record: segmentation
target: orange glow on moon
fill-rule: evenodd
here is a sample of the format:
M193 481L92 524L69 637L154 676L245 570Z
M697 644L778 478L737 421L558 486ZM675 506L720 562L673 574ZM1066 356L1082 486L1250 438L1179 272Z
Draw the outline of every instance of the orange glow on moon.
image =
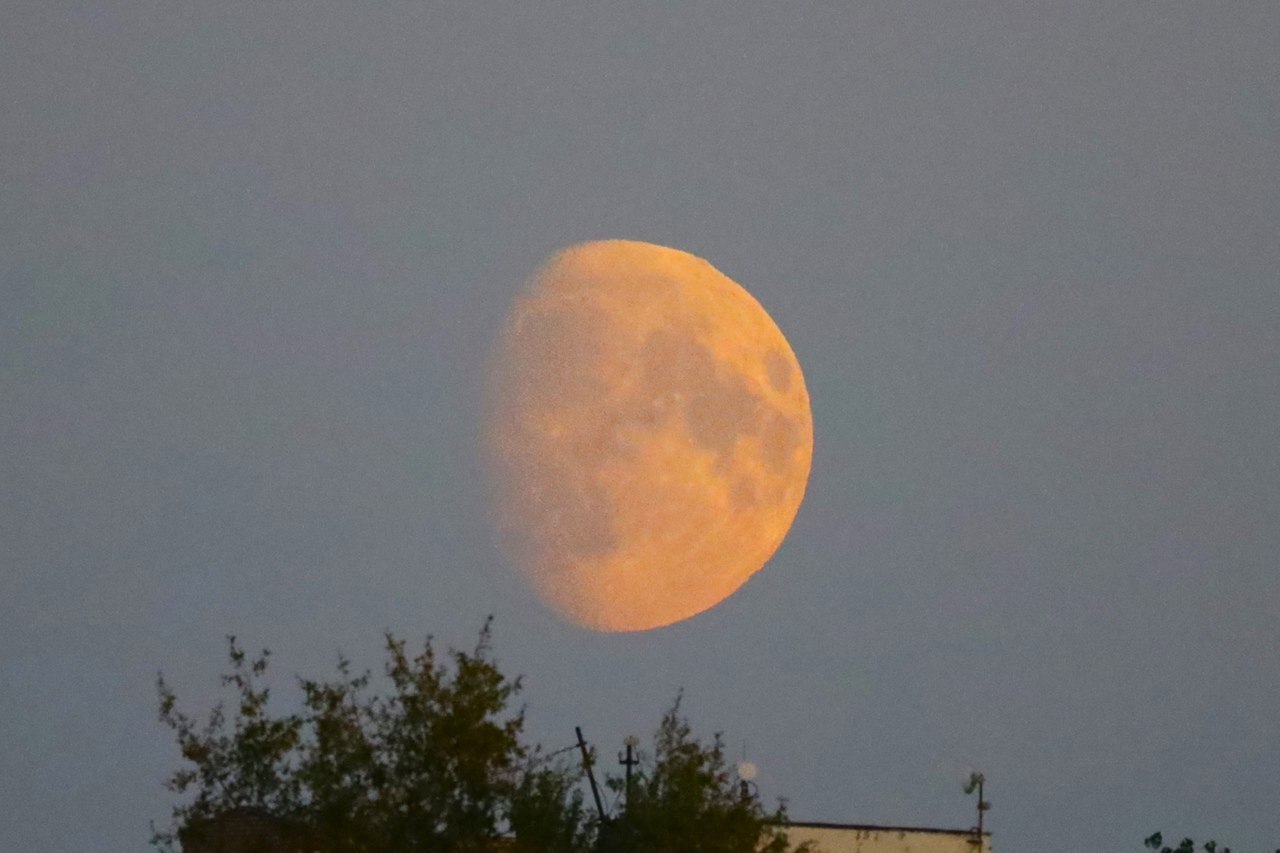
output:
M779 329L753 296L702 259L673 249L645 243L616 240L578 244L553 255L517 299L498 338L490 368L486 439L495 489L495 515L506 551L547 605L578 625L602 631L639 631L671 624L709 609L733 593L772 556L784 538L802 501L811 464L813 432L809 399L797 359Z

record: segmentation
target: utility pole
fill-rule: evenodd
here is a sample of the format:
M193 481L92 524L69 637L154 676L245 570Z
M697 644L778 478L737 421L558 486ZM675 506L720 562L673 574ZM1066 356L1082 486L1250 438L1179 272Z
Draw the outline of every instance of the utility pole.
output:
M625 756L619 752L619 763L625 767L625 804L629 808L632 793L632 768L640 762L634 755L634 749L639 741L633 736L628 736L624 741L626 749Z
M602 827L609 822L605 813L601 797L592 769L592 761L581 728L575 725L575 731L577 736L578 746L581 752L584 769L587 775L593 797Z

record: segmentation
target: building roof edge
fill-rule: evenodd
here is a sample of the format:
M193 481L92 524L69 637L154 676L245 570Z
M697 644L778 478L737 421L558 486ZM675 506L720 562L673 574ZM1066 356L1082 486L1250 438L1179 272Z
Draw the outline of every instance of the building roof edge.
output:
M779 824L784 827L836 829L887 832L909 832L972 836L976 832L972 829L954 829L930 827L842 823L795 820L787 820ZM985 831L981 834L985 837L991 837L991 831Z

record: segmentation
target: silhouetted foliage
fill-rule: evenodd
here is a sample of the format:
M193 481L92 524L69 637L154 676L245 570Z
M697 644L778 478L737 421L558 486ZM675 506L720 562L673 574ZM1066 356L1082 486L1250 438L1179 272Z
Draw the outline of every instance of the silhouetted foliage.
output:
M420 653L411 654L402 640L386 635L385 690L375 690L369 672L353 674L349 661L340 657L336 677L327 681L300 680L302 700L300 711L278 715L269 710L268 651L250 659L232 636L228 638L230 670L221 681L233 694L233 702L216 704L203 724L177 709L176 697L162 676L158 681L161 721L174 731L185 765L169 777L167 787L187 801L173 808L170 826L153 832L152 844L172 852L182 840L208 835L226 815L303 834L308 850L333 853L490 851L501 837L504 849L526 853L651 852L734 853L786 851L783 808L767 813L755 792L735 783L726 767L720 738L705 746L694 738L677 702L664 716L621 813L604 819L584 807L580 768L551 758L523 741L524 712L509 709L522 684L503 675L491 658L490 627L487 622L473 651L437 655L429 637ZM605 782L621 794L626 782L619 775Z
M721 737L717 734L709 745L694 738L688 721L680 714L680 697L664 715L655 735L652 757L642 751L640 768L628 791L624 776L609 776L608 785L626 805L606 829L600 849L613 853L651 853L655 851L687 851L691 853L739 853L745 851L780 853L789 849L785 832L781 827L787 817L783 805L767 813L753 787L736 782L726 765Z
M153 834L153 843L171 851L182 829L233 810L251 808L313 828L326 853L372 853L376 851L461 851L489 849L495 837L514 836L521 851L576 851L589 849L589 828L576 786L577 772L550 761L521 741L524 713L507 709L521 684L504 676L490 658L490 631L487 623L473 652L450 651L442 662L429 639L420 653L411 656L402 640L386 635L388 693L369 693L370 673L352 675L349 662L341 658L334 681L302 681L303 711L275 717L268 712L269 690L259 684L268 667L268 652L250 660L232 637L228 639L231 671L221 679L236 692L234 712L229 718L224 704L216 705L203 727L176 709L175 695L160 677L160 719L174 731L187 766L171 775L167 786L178 795L194 791L194 799L174 808L172 827Z
M1165 846L1162 833L1156 832L1143 841L1145 847L1158 853L1195 853L1196 847L1195 842L1189 838L1183 838L1176 848ZM1231 848L1218 846L1217 842L1211 840L1203 843L1201 849L1207 853L1231 853ZM1280 853L1280 849L1275 852Z

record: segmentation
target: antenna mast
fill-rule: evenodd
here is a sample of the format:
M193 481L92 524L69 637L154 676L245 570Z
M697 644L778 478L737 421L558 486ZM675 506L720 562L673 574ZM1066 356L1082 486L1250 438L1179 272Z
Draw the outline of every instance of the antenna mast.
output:
M985 800L984 795L985 776L981 772L972 772L964 788L965 794L977 793L977 824L974 830L974 835L970 842L980 849L983 843L984 827L984 813L991 808L991 803Z

